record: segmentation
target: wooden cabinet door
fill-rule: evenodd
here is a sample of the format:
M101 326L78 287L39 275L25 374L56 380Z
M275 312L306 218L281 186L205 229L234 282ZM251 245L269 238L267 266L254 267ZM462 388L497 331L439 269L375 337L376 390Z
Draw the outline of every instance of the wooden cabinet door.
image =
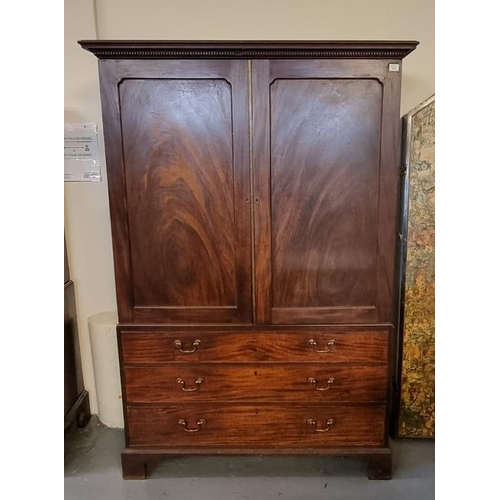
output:
M120 322L248 323L252 321L249 138L248 65L246 61L213 60L121 60L100 59L101 88L112 223L118 306Z
M259 323L286 324L393 322L393 305L399 171L398 155L400 80L400 60L261 60L252 62L253 114L253 146L255 201L255 259L256 318Z

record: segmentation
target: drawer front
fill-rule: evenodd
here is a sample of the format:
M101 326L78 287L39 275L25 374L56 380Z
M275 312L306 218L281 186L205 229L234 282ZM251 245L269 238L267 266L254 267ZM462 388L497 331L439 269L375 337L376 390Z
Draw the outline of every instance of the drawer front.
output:
M129 445L133 447L154 448L182 446L183 447L218 446L248 447L271 446L275 448L297 448L343 446L379 446L384 444L384 427L385 409L384 405L372 406L323 406L247 404L243 405L221 404L187 404L158 407L127 407Z
M224 363L251 362L336 363L354 362L359 363L387 363L388 353L388 331L335 331L245 332L232 333L220 332L163 332L129 331L123 330L121 334L121 346L123 362L127 364L137 364L183 362L189 363L195 361Z
M335 401L352 402L384 402L386 397L387 369L386 365L372 365L278 364L214 364L196 363L192 365L171 364L164 366L140 367L130 366L124 368L126 399L128 403L154 403L223 401L234 402L241 401L245 402L256 401L268 402L275 401L306 402L318 403Z

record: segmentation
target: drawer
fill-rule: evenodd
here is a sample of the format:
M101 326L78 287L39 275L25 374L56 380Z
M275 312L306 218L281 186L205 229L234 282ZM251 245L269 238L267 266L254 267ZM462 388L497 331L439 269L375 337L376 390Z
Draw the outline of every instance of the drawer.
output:
M281 405L251 404L239 405L218 403L209 405L197 404L173 405L158 407L127 407L129 445L133 447L155 448L192 447L251 447L296 448L345 446L379 446L384 444L384 429L385 409L384 405L370 406L347 406Z
M130 366L124 368L126 403L207 402L211 401L246 402L255 401L270 402L275 401L308 402L316 403L337 401L348 402L382 402L386 400L387 370L386 365L292 364L215 364L195 363L191 365L170 364L163 366L140 367Z
M387 363L388 353L388 331L342 331L328 330L324 331L254 332L164 332L132 331L122 330L121 335L121 348L123 363L128 364L138 364L199 361L223 363L240 362L266 362L321 363Z

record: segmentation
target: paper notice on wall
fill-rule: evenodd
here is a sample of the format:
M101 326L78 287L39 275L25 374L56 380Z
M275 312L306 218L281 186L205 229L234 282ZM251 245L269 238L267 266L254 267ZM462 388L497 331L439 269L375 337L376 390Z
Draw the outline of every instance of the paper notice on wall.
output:
M97 125L94 123L65 123L64 146L64 176L65 182L97 182L101 181L101 168L99 158L99 154L97 136Z

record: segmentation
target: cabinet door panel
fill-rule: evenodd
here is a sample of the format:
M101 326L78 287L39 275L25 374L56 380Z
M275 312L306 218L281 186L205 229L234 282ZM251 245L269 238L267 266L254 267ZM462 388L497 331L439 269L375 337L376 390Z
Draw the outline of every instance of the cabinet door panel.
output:
M373 68L350 61L259 61L254 64L254 87L269 98L255 101L254 128L263 131L254 144L256 195L261 194L256 216L256 257L257 318L260 322L278 324L392 321L392 310L398 174L397 151L398 109L392 99L400 82L385 71L386 61L373 61Z
M121 61L117 71L127 75L117 84L124 184L127 217L129 270L127 276L119 275L117 281L126 281L130 291L126 313L133 321L214 322L251 322L251 258L250 211L245 199L249 197L249 175L248 152L249 145L247 68L243 61L202 62L197 69L196 61L131 62L127 64Z
M231 87L226 80L128 80L123 82L120 92L132 264L136 306L203 307L234 307L236 297L232 147L231 134Z
M381 84L373 80L276 80L271 87L271 180L273 303L274 307L303 308L337 306L374 306L376 297L376 264L379 150L381 107Z

